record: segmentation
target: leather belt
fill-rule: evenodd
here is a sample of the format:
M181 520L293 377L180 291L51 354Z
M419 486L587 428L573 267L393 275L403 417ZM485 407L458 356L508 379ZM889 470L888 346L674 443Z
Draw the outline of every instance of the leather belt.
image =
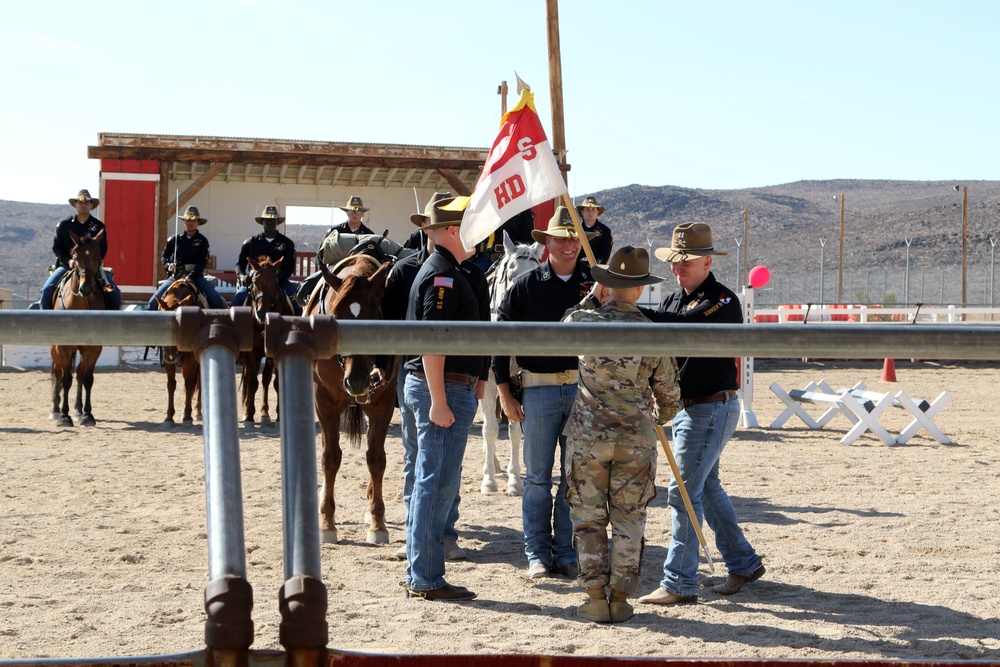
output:
M453 382L463 384L472 387L474 387L479 378L475 376L460 373L448 372L443 372L443 379L447 382ZM427 380L425 373L421 372L412 372L411 374L420 379Z
M578 383L579 373L577 369L573 369L554 373L535 373L521 369L520 376L523 387L540 386L560 386Z
M684 398L683 403L685 407L697 404L718 401L732 400L737 397L737 392L732 390L725 390L698 398Z

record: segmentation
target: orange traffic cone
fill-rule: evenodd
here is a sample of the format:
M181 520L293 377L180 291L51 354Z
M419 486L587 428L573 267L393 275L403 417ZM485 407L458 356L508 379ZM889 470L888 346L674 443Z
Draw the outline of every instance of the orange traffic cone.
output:
M884 361L881 380L884 382L897 382L895 373L894 360L887 357Z

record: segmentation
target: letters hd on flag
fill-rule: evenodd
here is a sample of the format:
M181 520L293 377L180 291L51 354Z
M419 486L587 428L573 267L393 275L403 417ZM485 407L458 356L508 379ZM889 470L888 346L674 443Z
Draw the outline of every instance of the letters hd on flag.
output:
M532 207L569 192L534 107L533 95L529 89L523 89L517 105L502 117L500 132L493 144L462 220L460 234L464 247L470 249L487 237L507 220Z

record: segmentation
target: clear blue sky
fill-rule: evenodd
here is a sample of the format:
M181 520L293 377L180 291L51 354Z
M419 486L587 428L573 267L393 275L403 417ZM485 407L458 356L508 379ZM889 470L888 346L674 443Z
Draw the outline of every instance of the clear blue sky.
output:
M635 183L708 188L738 188L826 178L1000 180L1000 49L996 48L1000 3L983 0L960 3L879 0L717 2L561 0L560 17L566 134L572 195ZM498 126L500 81L507 80L514 100L514 70L533 87L543 125L551 132L544 0L479 1L199 0L160 2L93 0L89 2L3 2L0 60L4 65L0 199L61 204L81 187L98 188L98 163L85 155L101 131L470 146L490 146Z

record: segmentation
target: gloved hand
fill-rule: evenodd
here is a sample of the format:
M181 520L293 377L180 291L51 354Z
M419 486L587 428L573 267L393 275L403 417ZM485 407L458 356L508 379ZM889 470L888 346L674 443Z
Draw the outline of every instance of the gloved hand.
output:
M250 276L247 274L238 274L237 279L238 284L244 288L249 289L252 282Z
M166 267L165 267L168 274L169 275L173 276L175 273L176 267L174 263L167 263Z

